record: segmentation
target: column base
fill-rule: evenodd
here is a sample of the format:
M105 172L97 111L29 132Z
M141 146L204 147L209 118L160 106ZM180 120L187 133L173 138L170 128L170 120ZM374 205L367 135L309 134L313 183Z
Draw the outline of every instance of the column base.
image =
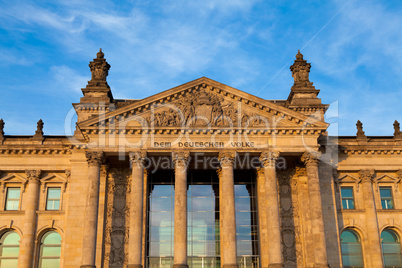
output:
M190 267L186 264L173 264L173 268L187 268Z
M221 267L226 268L238 268L238 265L236 264L225 264Z
M273 264L269 264L268 267L269 268L283 268L284 266L284 264L282 263L271 263Z
M127 268L142 268L142 265L140 264L129 264L128 263Z
M330 267L328 263L315 263L314 266L314 268L329 268Z
M96 268L96 266L94 265L81 265L80 268Z

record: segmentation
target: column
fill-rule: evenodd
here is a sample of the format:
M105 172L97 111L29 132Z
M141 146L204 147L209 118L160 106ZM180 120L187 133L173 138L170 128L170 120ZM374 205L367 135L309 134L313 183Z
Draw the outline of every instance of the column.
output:
M314 248L314 267L329 267L327 259L326 243L325 239L321 195L319 180L318 170L318 166L320 154L319 152L306 152L301 156L301 161L305 163L307 172L308 191L310 202L310 214L312 226L312 237Z
M220 211L220 239L221 267L226 268L238 268L237 261L236 234L235 205L233 165L236 157L236 152L228 151L219 152L219 159L221 167L221 170L219 178L220 195L219 199Z
M258 211L258 218L259 232L261 249L269 249L268 239L267 216L267 205L266 198L265 181L265 177L264 168L257 167L257 189ZM261 267L268 267L269 261L269 256L267 251L261 250L260 255L261 263Z
M189 156L189 152L173 152L172 157L175 169L175 192L174 215L174 263L173 268L188 268L187 261L187 168Z
M143 210L144 168L144 163L146 155L146 152L140 151L129 153L130 163L132 170L130 201L129 239L128 262L128 268L142 268L142 241L143 219Z
M37 216L36 211L38 208L39 193L40 179L41 170L27 170L26 174L28 181L28 187L24 195L24 202L25 208L24 223L22 231L23 235L20 245L20 249L18 263L18 268L29 268L33 267L33 258L35 242L36 231L37 225Z
M372 170L360 170L359 174L362 181L362 187L364 199L365 213L365 217L368 241L364 244L368 246L368 254L365 254L370 257L371 261L368 265L371 267L383 267L382 255L380 237L377 217L376 208L373 189L372 184L375 172Z
M93 152L86 152L86 156L88 164L88 181L89 185L87 193L86 208L84 223L84 235L82 253L82 263L81 268L95 268L97 233L98 214L99 194L100 172L100 167L103 156L103 152L91 151Z
M269 243L268 251L269 259L269 265L266 267L272 267L279 268L283 267L283 263L282 244L281 240L280 219L279 211L278 190L278 186L276 172L276 161L280 153L276 152L267 151L261 153L260 160L262 164L264 169L265 179L266 204L267 224L267 228Z

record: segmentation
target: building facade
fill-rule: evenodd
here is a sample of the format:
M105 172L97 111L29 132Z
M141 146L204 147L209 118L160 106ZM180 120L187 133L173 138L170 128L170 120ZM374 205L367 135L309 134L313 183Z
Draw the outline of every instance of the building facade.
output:
M357 135L352 137L330 137L326 131L329 125L323 120L327 107L317 96L319 92L309 80L310 65L299 51L291 68L294 83L286 100L266 100L204 77L140 100L115 100L106 79L110 67L100 50L90 65L92 76L79 102L73 104L78 117L74 136L48 136L43 133L43 123L40 119L34 136L14 136L4 134L4 121L0 123L0 267L41 268L64 267L119 267L140 268L173 267L177 268L238 267L402 267L401 247L402 225L402 133L396 120L394 137L366 137L361 123L357 122Z

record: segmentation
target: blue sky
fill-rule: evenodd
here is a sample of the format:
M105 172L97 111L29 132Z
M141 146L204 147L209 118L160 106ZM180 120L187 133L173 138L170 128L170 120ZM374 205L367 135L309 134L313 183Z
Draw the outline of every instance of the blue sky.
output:
M366 135L392 135L394 119L402 121L402 15L402 0L379 1L373 0L364 1L352 0L310 1L214 0L192 1L182 0L94 1L80 0L58 1L10 1L0 0L0 89L1 95L0 118L4 118L6 134L34 135L37 120L43 118L45 134L64 134L64 119L72 108L71 103L80 102L81 90L90 78L88 64L95 56L97 51L102 48L111 67L108 80L115 98L143 98L203 76L210 78L266 99L287 99L293 80L289 69L299 48L312 65L310 79L320 92L323 103L332 104L327 121L333 123L330 134L355 135L356 131L355 123L359 119L363 122Z

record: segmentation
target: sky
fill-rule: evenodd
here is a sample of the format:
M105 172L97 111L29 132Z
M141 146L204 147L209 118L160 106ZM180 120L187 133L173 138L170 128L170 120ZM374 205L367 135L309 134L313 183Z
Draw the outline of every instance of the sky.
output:
M356 120L362 120L366 136L393 136L393 120L402 121L402 15L402 1L398 0L342 0L314 1L285 0L281 1L261 0L186 0L90 1L86 0L18 1L0 0L0 117L5 120L5 135L34 135L38 119L44 120L44 134L66 135L64 122L74 114L71 104L79 102L82 92L91 76L88 65L101 47L111 67L107 81L116 99L140 99L204 76L265 99L287 99L293 82L289 66L293 64L298 48L311 65L310 80L321 91L319 95L323 103L331 105L325 120L331 124L330 135L356 135Z

